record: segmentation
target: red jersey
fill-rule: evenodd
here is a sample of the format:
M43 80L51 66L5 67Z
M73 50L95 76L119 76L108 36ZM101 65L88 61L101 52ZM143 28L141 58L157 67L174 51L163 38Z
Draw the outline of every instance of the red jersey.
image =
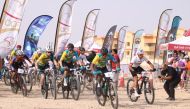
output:
M113 54L115 55L112 55L117 62L120 63L120 60L118 54ZM115 63L112 61L111 60L112 70L116 70L116 63Z

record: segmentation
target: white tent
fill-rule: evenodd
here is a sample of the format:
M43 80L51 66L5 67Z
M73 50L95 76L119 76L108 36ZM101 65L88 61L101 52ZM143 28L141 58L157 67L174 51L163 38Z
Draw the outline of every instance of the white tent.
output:
M176 40L168 43L162 44L160 45L160 49L163 50L177 50L190 51L190 37L183 37L181 38Z

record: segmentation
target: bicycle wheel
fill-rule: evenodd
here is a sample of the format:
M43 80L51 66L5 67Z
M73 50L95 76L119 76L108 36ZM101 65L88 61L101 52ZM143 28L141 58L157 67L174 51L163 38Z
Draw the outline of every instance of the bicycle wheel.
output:
M81 76L79 76L80 82L80 92L81 94L84 90L86 86L85 74Z
M18 85L17 81L16 81L13 83L11 82L17 79L14 79L16 77L13 77L13 79L11 77L10 79L10 83L11 89L13 93L17 94L19 86L18 88Z
M48 95L48 86L49 86L47 82L46 84L46 76L43 84L41 88L41 92L44 98L47 99Z
M81 90L80 86L80 82L78 78L73 77L73 78L70 79L70 85L72 98L75 100L78 100L80 95L80 90Z
M127 94L129 98L132 102L136 102L137 101L139 97L137 97L134 95L135 91L133 87L133 81L134 83L133 79L129 79L127 83L127 89L126 87L127 93Z
M111 104L114 109L118 109L118 95L116 87L114 87L113 83L110 83L109 90L109 95L111 100Z
M25 78L27 90L29 93L32 89L33 85L33 77L32 73L28 73L30 74L25 75Z
M54 99L55 100L57 96L57 91L56 82L56 78L54 73L53 71L52 76L50 80L50 87L52 95Z
M8 70L4 69L2 70L4 71L2 71L4 75L3 74L3 78L5 85L10 86L10 72Z
M145 99L148 104L153 104L154 103L155 95L154 88L150 86L150 83L149 82L145 82L144 85L144 89Z
M27 91L26 82L24 78L24 76L19 75L21 76L20 79L20 85L23 96L27 97L25 96L27 96Z
M103 93L103 87L102 89L103 84L101 83L96 83L95 90L95 94L98 102L101 106L105 106L107 98Z

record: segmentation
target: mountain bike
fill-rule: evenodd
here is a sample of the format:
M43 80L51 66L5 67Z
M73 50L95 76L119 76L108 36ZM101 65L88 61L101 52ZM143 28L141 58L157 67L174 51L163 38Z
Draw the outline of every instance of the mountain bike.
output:
M57 71L55 69L49 68L45 70L44 75L45 75L44 78L45 76L44 82L41 89L41 92L44 98L47 99L48 97L48 90L51 90L51 93L54 99L58 98L57 97L57 93L56 78L56 73Z
M95 94L98 102L101 106L105 106L107 100L110 100L111 102L111 106L112 104L113 109L117 109L118 107L118 95L117 90L114 84L116 84L113 81L113 74L117 72L115 71L110 71L112 72L107 72L103 74L98 74L97 77L95 85Z
M26 85L25 76L27 72L24 72L26 71L22 68L19 68L12 78L10 78L11 89L13 93L17 94L19 88L20 89L21 89L23 96L27 96L27 89Z
M63 79L62 84L62 90L63 98L69 99L67 98L69 98L69 94L71 94L73 99L76 100L78 100L80 95L81 88L80 87L80 83L78 75L80 75L80 69L76 68L74 68L70 69L72 68L69 69L70 73L69 71L70 74L66 77ZM64 84L65 83L67 84Z
M140 77L138 81L138 85L137 90L138 90L138 94L142 94L142 91L144 91L145 99L148 104L152 104L154 103L155 95L155 91L153 85L153 83L151 83L149 78L148 75L150 73L154 72L154 70L149 70L151 71L146 71L142 72L142 76ZM133 87L134 80L133 79L129 79L127 83L127 88L126 86L127 94L129 98L132 102L136 102L137 101L139 97L137 97L133 94L135 93L135 89Z

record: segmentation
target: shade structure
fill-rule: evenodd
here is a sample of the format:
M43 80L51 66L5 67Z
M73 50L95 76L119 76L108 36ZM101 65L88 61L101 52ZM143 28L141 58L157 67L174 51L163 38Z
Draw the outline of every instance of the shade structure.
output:
M160 45L160 49L163 50L179 50L186 51L190 51L190 37L183 37L181 38L176 40L168 43L162 44Z

